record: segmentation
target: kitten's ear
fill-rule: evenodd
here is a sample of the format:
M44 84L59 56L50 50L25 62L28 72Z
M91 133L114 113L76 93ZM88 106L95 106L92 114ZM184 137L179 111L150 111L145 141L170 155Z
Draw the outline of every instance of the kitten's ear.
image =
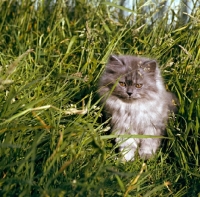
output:
M119 68L123 68L123 64L124 66L122 59L121 61L117 55L111 55L108 60L108 62L106 68L106 72L109 73L113 74L117 72L118 72L118 70L116 66L120 67L119 66L121 67Z
M140 67L142 67L144 71L149 72L154 72L156 70L157 62L154 60L149 60L142 63L144 64Z
M124 65L123 61L119 59L120 58L116 55L111 55L109 58L108 63L110 63L115 64L115 63Z

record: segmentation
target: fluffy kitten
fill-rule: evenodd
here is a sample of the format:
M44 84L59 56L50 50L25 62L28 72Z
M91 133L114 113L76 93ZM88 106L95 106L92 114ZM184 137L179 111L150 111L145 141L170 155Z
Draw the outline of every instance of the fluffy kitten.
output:
M169 109L175 110L175 108L172 103L172 94L166 91L157 63L155 60L139 57L123 55L117 56L112 54L109 59L104 72L99 82L99 94L102 98L102 103L106 105L104 107L107 118L111 116L111 121L112 133L119 135L121 134L144 135L164 135L165 126L168 116ZM116 138L116 143L119 143L119 148L127 162L134 159L134 153L138 147L139 154L142 158L147 159L151 157L159 147L161 140L157 138Z

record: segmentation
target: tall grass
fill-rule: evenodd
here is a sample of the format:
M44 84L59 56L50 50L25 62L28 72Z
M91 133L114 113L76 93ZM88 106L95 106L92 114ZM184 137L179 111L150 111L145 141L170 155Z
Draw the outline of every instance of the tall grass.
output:
M0 4L0 119L0 196L125 196L176 196L200 196L200 182L199 149L200 95L199 91L200 77L200 55L199 8L190 18L187 24L177 23L168 24L168 15L152 24L146 24L147 15L143 16L138 10L138 19L132 24L131 17L126 19L120 18L116 20L118 13L107 8L109 4L100 2L96 7L83 1L76 1L76 7L64 6L62 0L54 4L39 4L36 10L33 2L1 1ZM96 95L96 85L108 57L110 53L134 54L152 57L159 61L166 86L170 91L174 92L180 102L178 113L171 116L167 130L167 138L163 141L163 145L155 157L145 163L139 157L133 162L122 163L118 161L119 155L115 152L116 148L109 139L116 136L106 136L107 122L102 120L102 108Z

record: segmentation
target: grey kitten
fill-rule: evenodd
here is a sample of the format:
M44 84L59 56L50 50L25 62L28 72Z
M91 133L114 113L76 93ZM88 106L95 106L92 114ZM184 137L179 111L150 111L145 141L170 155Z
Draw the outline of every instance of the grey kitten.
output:
M102 101L105 105L104 107L107 117L111 117L111 121L112 133L119 135L123 134L140 135L163 135L168 117L168 114L170 109L174 110L175 108L172 103L172 94L166 91L158 66L156 61L147 58L123 55L118 56L114 55L111 55L106 66L105 70L100 79L98 94L102 97ZM116 138L116 142L126 161L133 160L136 149L138 148L139 154L142 158L147 159L151 157L156 151L161 143L161 139L155 138Z

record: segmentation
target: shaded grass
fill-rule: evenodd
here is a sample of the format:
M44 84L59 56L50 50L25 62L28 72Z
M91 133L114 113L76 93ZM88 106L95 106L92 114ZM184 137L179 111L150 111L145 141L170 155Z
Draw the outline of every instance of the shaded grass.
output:
M0 62L1 66L0 81L1 88L0 95L0 178L0 196L177 196L197 196L199 192L199 120L200 116L199 93L199 45L199 16L194 14L186 25L167 25L167 18L162 19L151 26L144 23L146 16L138 18L135 23L131 24L129 19L114 20L105 3L96 7L79 0L74 8L64 7L61 1L52 6L41 5L35 11L33 3L28 4L24 0L20 6L16 1L6 2L0 2L1 15L0 38ZM102 110L96 95L96 84L110 53L117 53L142 55L152 57L158 60L166 83L166 87L177 95L180 103L178 114L170 118L167 134L169 138L164 140L163 146L155 157L144 164L139 157L133 162L122 163L116 159L119 155L115 152L116 147L112 144L106 135L106 124L101 120ZM31 51L25 53L28 49L35 49Z

